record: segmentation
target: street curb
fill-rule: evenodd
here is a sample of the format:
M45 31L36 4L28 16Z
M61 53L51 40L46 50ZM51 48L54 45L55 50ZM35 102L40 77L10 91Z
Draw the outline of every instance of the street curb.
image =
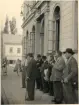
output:
M3 87L2 86L1 84L1 104L9 104L9 101L6 95Z

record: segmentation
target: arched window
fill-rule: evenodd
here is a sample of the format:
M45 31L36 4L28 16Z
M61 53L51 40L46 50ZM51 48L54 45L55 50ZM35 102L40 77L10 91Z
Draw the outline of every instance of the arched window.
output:
M26 55L28 52L28 39L29 35L28 37L29 33L27 29L26 34Z
M26 39L28 39L28 30L26 33Z
M35 53L35 26L33 24L32 31L30 34L30 40L31 52L34 53Z
M23 38L23 44L24 56L26 53L26 46L25 35Z
M60 45L60 8L61 7L57 6L54 11L54 15L53 13L54 17L53 22L53 50L59 50L59 45L60 47L59 43Z
M44 19L43 17L41 21L41 25L40 36L40 49L42 56L44 53Z

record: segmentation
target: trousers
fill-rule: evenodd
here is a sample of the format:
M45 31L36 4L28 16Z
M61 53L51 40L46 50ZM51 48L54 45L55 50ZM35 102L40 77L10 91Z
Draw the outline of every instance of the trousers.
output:
M63 99L63 89L61 81L54 81L53 83L54 95L56 103L58 104L62 103Z
M53 82L51 81L49 81L49 94L53 96L54 94L53 86Z
M35 85L35 80L27 80L27 88L28 98L30 99L34 99L34 95Z
M77 90L73 88L72 84L69 82L67 83L63 83L63 88L64 100L66 104L75 104L76 103L77 105L78 101L78 92L77 94L78 91Z

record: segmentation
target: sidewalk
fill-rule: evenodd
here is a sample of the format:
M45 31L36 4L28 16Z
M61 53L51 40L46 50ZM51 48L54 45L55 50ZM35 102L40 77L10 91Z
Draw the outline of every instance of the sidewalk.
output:
M2 76L2 82L1 80L2 84L2 85L4 89L5 93L10 104L52 104L51 101L53 97L52 97L45 93L45 94L42 92L38 90L35 90L35 100L33 101L25 101L25 97L26 89L24 88L22 88L22 84L21 73L20 76L17 76L16 72L13 72L13 68L12 67L8 67L8 76Z

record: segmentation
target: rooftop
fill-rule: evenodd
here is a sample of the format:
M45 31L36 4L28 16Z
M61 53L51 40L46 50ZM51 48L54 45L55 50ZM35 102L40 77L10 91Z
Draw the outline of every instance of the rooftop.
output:
M22 35L17 35L7 34L3 34L3 41L4 43L8 43L13 44L11 43L20 44L22 43Z

